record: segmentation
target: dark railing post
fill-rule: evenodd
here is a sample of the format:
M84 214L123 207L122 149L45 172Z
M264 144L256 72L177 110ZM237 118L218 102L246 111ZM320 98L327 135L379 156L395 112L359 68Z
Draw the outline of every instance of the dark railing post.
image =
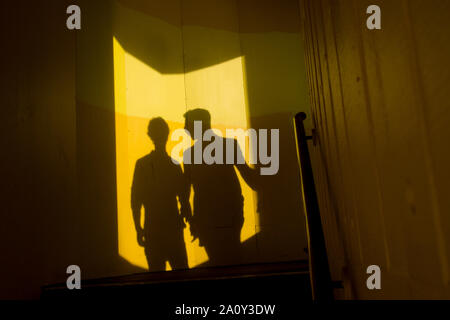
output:
M300 169L304 207L308 241L308 247L310 274L313 297L314 301L328 301L333 300L333 290L328 261L324 236L315 186L311 162L308 147L307 140L312 138L306 136L303 122L306 118L306 114L303 111L295 115L296 138L297 142L298 157L300 164Z

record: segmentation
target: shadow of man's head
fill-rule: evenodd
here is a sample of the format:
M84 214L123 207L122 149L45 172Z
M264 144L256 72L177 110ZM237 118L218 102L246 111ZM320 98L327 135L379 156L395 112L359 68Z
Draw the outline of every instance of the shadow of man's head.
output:
M203 135L203 132L211 128L211 116L208 110L199 108L198 108L187 111L184 115L185 121L185 126L184 128L191 137L195 140L194 134L195 130L195 122L200 121L202 125L201 126L201 130L197 129L197 134Z
M157 150L165 150L165 147L168 139L169 133L169 127L167 123L163 118L159 117L150 120L148 126L148 135L152 141L155 146L156 151Z

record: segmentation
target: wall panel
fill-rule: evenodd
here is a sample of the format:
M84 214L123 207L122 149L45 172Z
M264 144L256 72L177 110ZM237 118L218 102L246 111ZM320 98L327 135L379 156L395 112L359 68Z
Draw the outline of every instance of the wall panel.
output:
M448 102L442 94L448 75L444 56L449 50L448 34L445 24L448 14L448 2L402 1L313 1L303 0L300 4L306 46L305 59L308 69L312 112L318 134L318 144L312 147L318 190L329 189L328 193L319 191L323 223L328 228L334 225L344 249L341 253L329 243L335 241L335 232L326 233L331 266L343 268L343 278L348 277L345 297L368 298L425 298L448 297L448 227L447 214L450 208L441 195L448 190L445 178L449 171L444 163L448 153L443 143L450 130L442 124L448 121ZM368 291L365 285L367 265L376 264L382 268L382 291ZM372 4L380 5L382 12L382 30L371 31L366 28L366 8ZM346 255L339 264L337 259L342 252Z

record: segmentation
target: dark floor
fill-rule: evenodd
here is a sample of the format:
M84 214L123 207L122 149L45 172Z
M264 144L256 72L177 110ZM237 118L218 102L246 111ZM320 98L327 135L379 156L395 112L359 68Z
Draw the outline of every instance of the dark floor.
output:
M277 315L290 314L303 302L311 302L311 293L307 262L291 262L287 263L247 265L234 267L203 268L181 271L161 272L140 274L111 278L87 280L83 282L80 290L67 290L65 284L61 284L44 287L42 293L42 299L49 302L78 301L86 300L91 301L109 301L113 304L125 301L134 301L137 307L146 306L151 310L150 315L159 315L165 318L177 318L175 312L177 307L200 306L210 306L216 313L229 309L219 305L251 305L276 305L275 311ZM242 314L242 309L235 309Z

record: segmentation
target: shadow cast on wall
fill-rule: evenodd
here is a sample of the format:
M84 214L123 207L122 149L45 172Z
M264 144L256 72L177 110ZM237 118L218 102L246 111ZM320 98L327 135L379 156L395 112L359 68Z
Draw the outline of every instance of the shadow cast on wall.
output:
M112 42L113 36L129 55L163 76L182 79L181 93L185 111L200 105L210 110L218 125L260 129L278 128L280 132L280 167L278 173L259 181L253 197L238 200L244 186L234 180L243 178L243 174L231 167L217 168L209 167L199 168L199 176L206 178L223 176L222 181L217 177L220 192L213 196L213 189L207 190L202 202L211 208L216 205L217 216L235 221L223 223L227 226L243 223L227 214L230 210L239 212L245 204L255 203L253 231L254 235L242 242L222 240L205 247L209 260L194 266L233 264L237 261L224 261L225 256L242 256L236 260L246 263L305 259L306 235L303 219L299 177L292 120L293 113L304 110L307 105L306 86L303 82L302 49L300 43L297 1L216 1L213 6L209 1L196 1L189 3L180 0L160 1L105 1L100 4L88 4L92 17L86 16L86 21L90 21L91 28L85 28L78 40L77 133L78 174L83 215L90 216L92 223L87 227L84 245L111 257L94 263L86 250L86 263L92 267L88 273L93 276L106 275L145 270L130 264L126 268L116 261L120 245L117 233L119 223L113 212L123 213L117 201L117 156L119 139L117 129L117 99L120 94L114 88L115 75ZM160 163L163 169L155 171L159 176L158 188L143 181L141 189L153 190L154 197L159 199L155 210L169 212L167 205L175 212L174 205L182 192L172 188L177 179L188 179L186 172L179 178L178 169L169 165L167 153L157 153L156 149L135 170L138 176L148 176L150 163ZM163 238L165 232L145 230L153 223L144 226L139 236L147 254L147 259L158 250L162 252L159 260L172 261L175 268L184 268L183 240L179 235L185 223L196 232L200 241L201 228L200 222L195 231L195 211L191 218L182 216L171 221L154 222L155 226L166 223L171 231L168 241L160 241L160 249L151 248L150 241L146 244L141 240L152 236ZM245 124L236 126L234 111L226 112L232 105L221 102L231 97L239 99ZM182 113L177 111L176 117L170 118L156 110L151 115L147 114L138 121L147 123L149 118L162 116L173 130L173 123L181 127ZM233 60L233 70L224 67L215 74L211 67L224 65ZM164 253L173 250L163 247L168 242L175 252L170 259ZM233 239L237 239L242 227L234 227ZM128 78L127 82L125 95L134 90ZM217 239L231 237L216 232L212 238ZM219 208L216 203L227 203L232 209ZM105 17L98 21L92 19L95 12ZM144 154L129 158L132 164ZM132 175L129 182L123 187L131 188ZM240 254L225 254L226 249ZM179 94L168 90L167 96ZM239 91L229 91L233 87L240 87ZM171 198L163 198L164 193L171 194ZM127 131L133 130L128 120ZM150 90L153 83L144 83ZM172 181L165 183L166 174ZM140 220L136 212L134 222ZM207 8L209 15L201 14ZM154 262L161 270L166 268ZM218 86L217 92L209 89ZM157 87L167 82L157 82ZM233 201L226 194L233 194ZM141 136L139 129L134 134ZM147 101L142 101L144 109Z
M136 163L131 192L131 203L138 244L145 248L145 253L150 271L156 271L165 270L166 262L170 264L172 269L188 269L187 255L183 235L183 230L186 226L184 219L189 219L189 199L186 182L180 165L175 163L171 157L167 154L166 145L169 134L169 127L162 117L151 119L148 128L148 134L156 148L149 154L139 159ZM144 227L141 226L141 210L144 206ZM178 206L180 202L184 218L180 213Z
M167 154L166 147L169 134L169 126L162 117L151 119L148 126L148 134L154 145L154 150L149 154L139 159L136 163L131 191L131 203L138 244L145 248L149 271L164 271L167 261L173 269L188 269L186 249L183 237L183 229L188 221L193 241L198 238L200 246L204 247L209 259L203 266L215 266L243 263L240 237L244 219L244 200L235 167L253 189L257 188L258 173L245 163L239 164L236 159L244 157L236 140L219 136L214 134L209 143L196 140L193 145L184 152L183 161L184 173L179 164ZM216 148L213 155L216 161L221 156L219 163L209 164L203 162L199 164L193 163L196 148L203 155L205 150L220 143L222 150L230 151L229 146L232 145L234 158L233 164L225 164L227 155ZM194 109L185 113L185 130L194 138L194 121L202 121L204 131L210 130L210 113L204 109ZM191 185L194 193L193 212L189 201ZM141 227L141 210L144 206L144 223Z
M262 4L238 1L226 3L220 0L215 7L204 1L197 1L189 5L174 1L153 6L151 1L146 4L139 2L118 2L115 35L125 51L161 74L185 74L183 93L187 109L196 107L198 100L215 115L230 107L220 103L220 95L228 92L216 92L201 79L195 79L195 74L203 74L216 85L226 89L228 81L237 81L236 74L224 79L224 74L214 74L210 67L235 59L242 61L240 75L244 74L242 98L246 109L246 124L256 129L280 129L280 169L278 173L263 180L255 194L255 235L242 244L246 263L301 259L306 257L304 250L306 246L299 176L292 122L292 115L306 105L306 85L303 79L298 17L298 6L296 1L284 1L280 4L269 0ZM216 124L226 127L233 115L216 119ZM260 7L256 19L248 19L254 7ZM198 14L206 6L210 15ZM278 8L277 15L269 14L272 8ZM197 98L210 95L217 95L212 98ZM209 261L203 265L213 264ZM159 114L155 110L153 116ZM149 89L153 83L148 83Z

